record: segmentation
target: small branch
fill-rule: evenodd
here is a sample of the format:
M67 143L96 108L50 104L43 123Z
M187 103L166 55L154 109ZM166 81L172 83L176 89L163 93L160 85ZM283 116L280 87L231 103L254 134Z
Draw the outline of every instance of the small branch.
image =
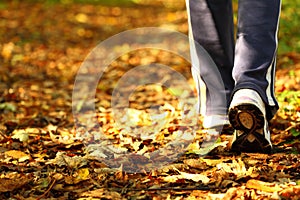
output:
M186 188L170 187L153 188L128 188L124 189L118 188L110 188L113 190L117 192L121 192L124 193L132 191L162 191L166 190L181 191L185 191L200 190L207 191L212 189L216 189L216 187L200 186L198 187L190 187Z
M3 133L2 132L0 129L0 134L3 138L7 139L8 137Z
M300 126L300 123L297 123L285 129L284 132L287 132L292 129L298 126Z
M156 188L150 188L132 189L128 188L128 191L143 191L141 190L150 191L158 191L167 190L182 191L198 190L206 190L215 189L212 187L206 187L205 186L201 187L182 188L172 187Z
M53 187L56 181L56 179L54 179L48 189L41 195L36 199L39 200L48 194Z

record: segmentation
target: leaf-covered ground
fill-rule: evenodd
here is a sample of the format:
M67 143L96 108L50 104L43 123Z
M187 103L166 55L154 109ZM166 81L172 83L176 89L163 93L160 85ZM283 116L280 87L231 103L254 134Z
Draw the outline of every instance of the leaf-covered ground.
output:
M176 96L180 89L151 85L142 86L130 96L128 114L123 122L132 122L137 130L129 130L114 126L114 120L110 103L112 92L117 81L129 70L141 64L160 63L171 67L185 76L193 89L189 63L182 58L167 52L156 50L138 50L125 55L114 61L104 75L96 93L97 123L101 125L101 130L117 150L133 152L125 158L115 153L108 162L104 162L103 157L110 156L101 146L101 137L97 138L97 128L92 120L87 127L75 127L72 111L72 91L76 74L81 64L90 51L101 41L122 31L134 28L149 26L167 27L187 34L187 18L183 2L172 4L158 0L156 4L149 1L135 1L144 3L131 7L107 7L99 5L93 5L69 3L33 3L17 1L3 1L0 5L0 127L0 199L273 199L299 199L300 193L300 139L300 53L290 52L279 55L276 88L280 109L271 124L272 138L275 150L271 155L259 154L234 154L227 149L231 135L226 134L217 142L215 151L203 157L198 149L204 136L201 126L198 126L196 140L188 146L189 150L173 161L168 148L154 156L150 154L172 140L179 134L193 131L194 127L180 126L180 100ZM153 137L146 138L134 136L130 132L143 132L145 128L150 127L158 133ZM161 112L151 115L160 118L162 129L155 129L158 124L152 124L149 115L152 106ZM168 161L168 157L172 161L160 168L148 170L150 166L161 160ZM91 130L87 136L90 142L82 141L81 133L85 134L86 129ZM193 94L188 93L185 98L193 100ZM201 124L201 119L192 117L197 121Z

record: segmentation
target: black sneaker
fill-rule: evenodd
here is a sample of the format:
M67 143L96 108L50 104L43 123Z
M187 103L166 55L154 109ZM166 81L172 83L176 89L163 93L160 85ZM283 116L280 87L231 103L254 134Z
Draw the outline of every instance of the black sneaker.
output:
M231 147L231 151L242 152L251 152L270 153L272 149L272 145L270 139L270 132L268 127L268 123L265 116L265 106L261 98L257 92L253 90L249 89L241 89L236 92L233 97L229 110L229 120L233 128L235 129Z

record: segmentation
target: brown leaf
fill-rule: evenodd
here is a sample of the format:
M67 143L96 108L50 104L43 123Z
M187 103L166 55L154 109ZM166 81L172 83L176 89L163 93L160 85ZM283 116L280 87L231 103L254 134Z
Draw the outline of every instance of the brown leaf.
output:
M237 188L233 187L233 188L228 189L225 195L222 199L223 200L241 199L248 199L250 198L250 194L249 191L245 190L245 188L239 187L241 188Z
M72 176L66 176L65 178L65 182L68 184L76 184L83 181L87 180L89 177L89 172L88 168L80 168L82 169L78 169Z
M202 161L203 160L197 159L187 159L183 161L184 163L193 168L202 169L206 169L208 168L207 164Z
M0 192L5 192L12 191L21 187L30 182L32 179L31 175L22 175L14 173L9 173L11 174L1 175L0 178Z
M290 187L283 190L279 192L280 195L286 198L291 199L297 199L300 195L300 186L298 185L296 186Z
M27 154L21 151L15 150L9 150L11 151L7 151L6 150L5 155L14 159L18 159L19 162L22 162L30 159L31 158L30 155Z
M56 157L53 159L47 162L47 164L55 164L61 167L64 166L66 166L72 169L77 169L81 167L86 165L87 164L87 160L84 158L79 156L75 156L71 157L67 155L63 152L57 152Z
M113 200L118 199L124 199L119 193L112 191L110 191L106 189L100 188L102 189L97 189L95 190L82 193L82 195L80 196L84 197L101 198L109 199Z

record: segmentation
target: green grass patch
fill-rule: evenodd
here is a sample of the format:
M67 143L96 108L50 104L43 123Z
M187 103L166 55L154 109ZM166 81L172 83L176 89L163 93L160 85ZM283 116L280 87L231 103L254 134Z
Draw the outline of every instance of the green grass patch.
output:
M0 1L0 11L2 9L6 9L7 8L7 4L4 2Z
M283 0L282 2L282 6L280 19L279 40L279 44L278 53L281 54L289 52L299 52L300 54L300 13L299 15L300 0L295 0L291 1L287 0Z

